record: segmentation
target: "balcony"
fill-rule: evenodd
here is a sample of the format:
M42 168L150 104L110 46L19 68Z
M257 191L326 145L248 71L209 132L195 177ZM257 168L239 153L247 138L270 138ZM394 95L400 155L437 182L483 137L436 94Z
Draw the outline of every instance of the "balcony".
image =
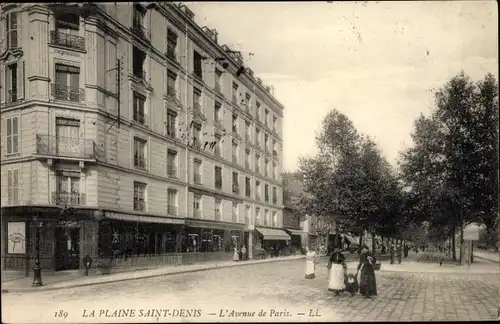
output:
M171 44L167 45L167 52L165 54L166 57L176 62L177 62L177 57L176 46L170 45Z
M167 213L170 215L176 215L178 214L178 210L177 206L172 205L168 205L167 208Z
M146 211L146 203L144 199L142 198L140 198L134 197L134 210L139 211Z
M144 113L139 111L135 111L133 115L133 120L138 123L146 126L148 123L147 117Z
M77 138L73 138L36 134L36 155L65 158L84 159L96 159L96 146L94 141Z
M52 192L52 198L51 200L52 204L61 205L85 205L85 194L81 193L73 192L62 192L54 191L56 192Z
M134 155L134 167L140 169L146 170L147 164L147 162L146 157L137 155Z
M167 173L168 177L175 178L177 178L177 167L173 165L168 165L167 168Z
M58 30L50 31L50 44L63 47L68 49L72 49L80 51L85 51L85 38L80 36L74 35Z
M222 188L222 180L220 179L216 179L214 185L215 183L215 188L221 190Z
M232 187L233 189L233 193L235 194L239 194L239 185L235 184L234 183Z
M13 90L8 90L7 97L7 103L13 103L17 101L18 99L18 94L17 89L11 89Z
M75 102L80 102L85 100L85 90L81 88L75 88L65 85L53 83L51 85L51 95L54 99Z
M131 28L132 33L136 36L143 40L148 41L149 41L149 35L145 27L136 22Z
M193 213L193 218L200 219L201 219L201 211L199 210L194 210Z
M201 175L197 174L195 174L194 177L194 184L202 185L201 184Z

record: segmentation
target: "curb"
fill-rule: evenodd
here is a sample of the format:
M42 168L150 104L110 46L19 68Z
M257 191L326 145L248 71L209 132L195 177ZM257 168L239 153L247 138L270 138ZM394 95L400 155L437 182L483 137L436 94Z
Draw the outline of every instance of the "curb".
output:
M200 272L200 271L220 269L225 268L229 268L241 266L245 266L264 263L270 263L282 261L290 261L299 260L305 258L305 255L300 257L291 259L272 259L268 261L246 262L235 262L234 264L220 265L209 266L207 267L195 269L190 269L147 275L127 278L115 279L99 282L92 282L77 284L70 285L62 287L53 287L25 288L1 289L1 294L8 293L33 293L50 291L75 288L89 286L108 284L112 283L128 281L158 277L165 276L188 273Z

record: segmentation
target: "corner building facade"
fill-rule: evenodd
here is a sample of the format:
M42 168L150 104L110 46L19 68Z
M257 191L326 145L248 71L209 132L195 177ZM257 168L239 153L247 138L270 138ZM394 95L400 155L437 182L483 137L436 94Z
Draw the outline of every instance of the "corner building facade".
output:
M183 4L138 3L78 4L3 4L0 34L5 39L0 50L2 88L0 97L2 140L1 153L2 203L2 269L33 269L35 250L39 247L42 270L82 269L84 256L110 260L115 268L139 265L181 263L220 259L231 259L234 246L246 245L250 258L255 258L265 241L282 242L290 237L282 231L282 188L281 184L283 107L274 97L271 90L249 68L237 77L237 72L244 63L240 54L217 42L217 31L196 25L193 13Z

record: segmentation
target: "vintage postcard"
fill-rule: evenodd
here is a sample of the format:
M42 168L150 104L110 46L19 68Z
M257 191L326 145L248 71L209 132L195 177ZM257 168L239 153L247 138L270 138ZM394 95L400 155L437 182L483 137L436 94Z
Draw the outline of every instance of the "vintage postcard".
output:
M3 323L309 322L432 321L476 321L500 319L498 176L498 4L493 1L387 1L239 2L128 2L40 3L4 2L0 4L1 227L1 311Z

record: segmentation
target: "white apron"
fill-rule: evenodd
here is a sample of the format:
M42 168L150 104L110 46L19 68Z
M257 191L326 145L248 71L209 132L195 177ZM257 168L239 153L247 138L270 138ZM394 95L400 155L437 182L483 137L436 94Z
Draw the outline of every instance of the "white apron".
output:
M341 291L345 289L344 276L344 269L342 265L343 264L332 264L330 271L329 286L328 285L329 290L337 291Z
M315 256L315 252L308 252L306 256L306 261L305 278L307 279L311 279L315 277L315 262L314 264Z

